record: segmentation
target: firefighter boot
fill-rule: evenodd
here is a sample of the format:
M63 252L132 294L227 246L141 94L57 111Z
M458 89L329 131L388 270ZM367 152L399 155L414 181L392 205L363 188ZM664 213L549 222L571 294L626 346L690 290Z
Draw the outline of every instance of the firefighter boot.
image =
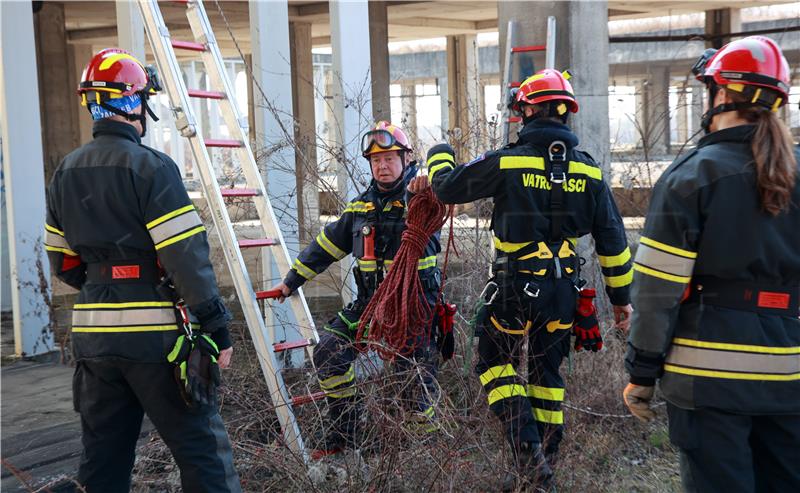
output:
M549 492L552 487L553 472L550 467L542 451L541 445L537 443L523 442L520 446L519 451L515 451L515 465L516 470L508 473L505 478L503 484L502 492L523 491L525 487L530 487L537 492Z

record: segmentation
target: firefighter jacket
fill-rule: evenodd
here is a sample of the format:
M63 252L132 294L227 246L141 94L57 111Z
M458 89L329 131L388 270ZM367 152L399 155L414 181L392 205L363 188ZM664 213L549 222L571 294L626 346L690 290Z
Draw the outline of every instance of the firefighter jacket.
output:
M800 324L797 295L800 284L800 179L794 188L790 210L775 217L761 211L751 150L754 126L745 125L710 133L700 140L696 149L673 163L658 180L635 259L634 311L626 364L634 384L653 385L658 377L666 399L680 408L690 409L711 407L732 413L759 414L800 413ZM730 298L733 291L739 291L734 304Z
M365 302L369 299L386 271L392 264L395 255L399 249L403 232L406 228L407 200L406 185L416 175L417 165L413 162L406 167L403 179L389 192L380 191L374 179L367 190L348 203L339 219L325 226L313 242L300 253L283 282L293 291L325 270L334 262L340 260L351 252L357 263L356 279L358 286L358 299ZM426 291L438 291L440 279L436 256L441 250L438 233L430 238L418 263L418 270ZM374 230L374 260L365 257L364 235Z
M182 329L174 305L174 298L181 297L198 322L201 330L211 332L221 349L230 346L227 324L230 317L219 296L214 273L209 258L209 247L204 226L189 198L176 165L168 156L143 145L135 128L127 123L101 120L94 124L92 141L67 155L55 173L48 189L45 246L53 273L69 285L80 290L73 312L71 340L76 359L113 357L144 362L164 362ZM175 291L158 287L164 273L171 279Z
M556 122L536 120L525 125L520 132L518 141L499 150L488 152L464 165L456 166L451 146L440 143L428 152L429 177L435 194L445 203L464 203L483 198L493 198L494 206L491 225L498 254L516 256L521 259L532 256L565 258L575 256L574 249L579 237L590 233L594 238L608 294L613 305L629 304L629 288L632 278L631 255L628 247L623 223L609 188L603 179L601 170L590 155L576 149L578 138L567 126ZM566 147L564 176L553 176L548 149L554 141L562 141ZM561 238L571 245L552 252L546 250L543 245L551 241L551 221L558 214L561 218ZM551 205L551 189L554 184L562 187L563 204L557 212Z

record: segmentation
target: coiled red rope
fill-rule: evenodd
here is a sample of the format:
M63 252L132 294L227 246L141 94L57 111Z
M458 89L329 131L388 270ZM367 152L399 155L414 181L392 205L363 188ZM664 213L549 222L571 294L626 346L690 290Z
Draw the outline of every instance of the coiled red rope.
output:
M408 356L417 348L428 344L430 335L429 330L435 311L426 301L423 287L418 274L418 263L431 236L437 232L452 215L452 206L447 206L437 199L430 187L413 197L408 205L407 228L403 233L401 245L385 278L378 288L361 316L356 341L367 341L370 348L374 348L383 360L393 360L397 355Z

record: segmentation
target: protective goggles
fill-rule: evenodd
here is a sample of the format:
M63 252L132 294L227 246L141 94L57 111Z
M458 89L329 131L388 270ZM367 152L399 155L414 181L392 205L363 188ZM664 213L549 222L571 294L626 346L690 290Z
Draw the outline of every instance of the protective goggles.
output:
M362 138L361 145L361 150L363 155L366 155L374 145L383 150L387 150L395 146L405 150L408 150L406 146L397 141L393 134L387 130L380 129L367 132Z
M709 48L704 51L691 68L691 72L697 77L702 77L704 73L709 60L716 54L717 50L713 48Z

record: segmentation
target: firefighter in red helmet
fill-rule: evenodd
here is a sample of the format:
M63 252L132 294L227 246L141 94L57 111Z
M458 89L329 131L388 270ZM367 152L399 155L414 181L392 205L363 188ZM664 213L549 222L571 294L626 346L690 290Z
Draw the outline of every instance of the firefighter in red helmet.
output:
M631 381L624 391L624 399L633 414L647 422L655 417L650 407L657 379L667 403L670 439L679 448L682 480L687 492L757 492L800 491L800 278L800 155L788 130L775 112L788 101L790 69L778 45L768 37L752 36L727 44L719 50L708 49L691 70L708 89L708 109L701 121L706 133L694 150L676 160L657 181L635 260L633 298L637 311L632 320L626 364Z
M435 194L446 203L462 203L492 196L494 203L492 226L497 256L492 266L493 276L481 294L487 307L482 316L483 333L479 343L478 373L490 407L503 423L514 453L516 470L508 475L503 488L508 491L530 482L545 486L550 483L560 441L564 432L564 382L558 369L570 349L570 333L576 334L576 347L597 351L603 345L591 301L593 290L583 290L576 240L589 233L594 237L609 296L619 323L631 312L629 297L632 269L622 220L598 164L586 153L577 149L578 138L566 124L569 115L579 110L567 73L546 68L523 81L510 106L524 122L518 141L498 150L488 152L463 165L457 165L453 149L445 143L433 147L428 153L429 176ZM518 375L519 350L526 337L528 341L528 376ZM581 321L575 324L577 307ZM576 307L580 291L581 303Z
M167 155L140 144L149 113L147 98L160 89L155 71L122 49L110 48L96 53L83 73L77 92L94 119L93 140L67 155L57 169L48 188L45 245L52 271L64 282L81 291L74 306L71 331L72 352L77 362L73 380L75 410L81 415L83 449L77 480L87 492L128 492L142 420L146 414L172 452L181 473L181 484L185 491L241 492L227 435L216 405L216 386L219 382L219 368L229 366L232 350L228 327L230 316L220 296L211 262L205 228L186 192L178 168Z
M369 161L373 179L368 188L347 204L340 218L324 227L314 241L300 253L282 282L272 289L280 289L286 297L334 263L351 254L357 262L353 272L357 287L356 300L344 307L322 327L320 341L313 354L321 389L326 392L330 428L317 439L312 456L318 458L358 446L363 425L369 418L364 415L356 383L355 360L358 353L356 346L364 342L356 339L359 319L393 262L406 227L407 206L411 194L419 193L430 186L426 176L417 176L417 162L411 160L412 150L405 132L398 126L382 120L362 136L361 155ZM438 347L433 333L426 344L420 344L409 360L398 359L396 363L399 370L409 370L411 362L416 363L417 385L409 387L410 392L419 395L403 399L412 410L412 419L407 424L421 432L436 431ZM429 238L418 264L418 273L427 301L433 309L439 293L441 275L437 265L437 254L441 250L438 233Z

